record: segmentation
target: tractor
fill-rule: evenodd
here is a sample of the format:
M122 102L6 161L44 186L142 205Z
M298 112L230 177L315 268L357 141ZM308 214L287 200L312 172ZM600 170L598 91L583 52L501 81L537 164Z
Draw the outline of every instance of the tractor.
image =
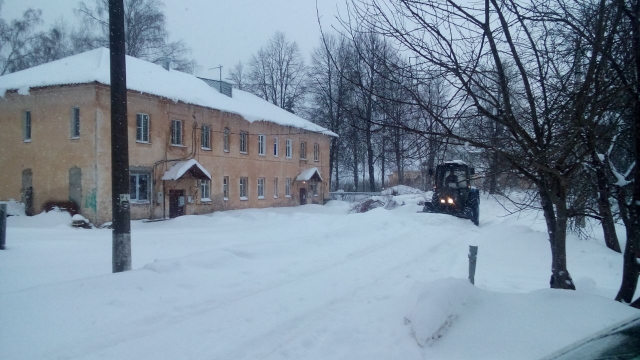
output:
M435 176L435 184L431 202L425 202L423 212L432 213L444 213L463 218L470 219L477 227L479 224L479 191L475 187L471 187L471 180L470 176L474 174L474 168L469 166L461 161L448 161L437 166L435 170L429 168L429 176Z

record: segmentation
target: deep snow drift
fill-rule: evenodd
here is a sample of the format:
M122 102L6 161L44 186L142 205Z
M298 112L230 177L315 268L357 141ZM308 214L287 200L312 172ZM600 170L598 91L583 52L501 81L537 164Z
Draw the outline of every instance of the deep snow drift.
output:
M494 200L482 197L480 228L467 220L439 214L416 213L422 208L410 201L392 211L379 208L360 214L347 214L350 205L340 202L299 207L221 212L202 216L186 216L168 221L151 223L132 222L133 271L111 275L111 231L71 228L68 214L53 212L32 217L16 216L8 218L7 251L0 251L0 359L498 359L537 359L599 329L640 313L612 300L621 280L622 256L608 250L601 240L568 239L568 265L579 291L548 290L550 252L542 219L534 213L503 217L504 211ZM469 244L479 245L476 287L467 283L467 253Z

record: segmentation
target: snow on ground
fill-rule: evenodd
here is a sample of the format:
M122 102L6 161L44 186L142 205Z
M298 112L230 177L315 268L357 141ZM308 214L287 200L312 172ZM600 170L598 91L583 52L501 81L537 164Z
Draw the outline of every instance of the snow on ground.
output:
M542 218L534 213L503 217L504 209L493 200L482 197L479 228L467 220L439 214L416 213L422 208L412 203L390 210L379 208L360 214L348 214L349 204L335 201L323 206L238 210L150 223L135 221L132 225L133 271L111 275L111 230L71 228L69 215L57 212L28 217L8 217L7 251L0 251L0 359L452 359L536 359L617 321L636 315L638 311L612 301L620 282L621 256L606 249L601 240L580 240L570 235L568 242L568 266L580 289L574 292L548 289L550 253ZM476 287L467 284L467 251L470 244L479 245Z

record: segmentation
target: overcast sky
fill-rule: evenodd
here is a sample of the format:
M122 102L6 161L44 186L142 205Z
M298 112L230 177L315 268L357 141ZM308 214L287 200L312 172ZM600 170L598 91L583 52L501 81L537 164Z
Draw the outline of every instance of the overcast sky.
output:
M199 75L218 78L218 70L206 70L223 64L223 77L227 77L227 71L238 61L246 62L276 31L282 31L289 39L297 42L307 61L311 52L319 43L320 32L316 14L316 0L164 0L170 40L184 40L192 49L192 54L202 69ZM4 0L1 15L5 20L17 18L29 7L38 8L43 11L43 17L47 25L61 18L71 25L75 25L78 21L72 9L77 7L79 0ZM335 20L339 7L341 12L345 10L344 0L318 0L318 9L322 17L323 27L329 27ZM84 0L91 5L93 0Z

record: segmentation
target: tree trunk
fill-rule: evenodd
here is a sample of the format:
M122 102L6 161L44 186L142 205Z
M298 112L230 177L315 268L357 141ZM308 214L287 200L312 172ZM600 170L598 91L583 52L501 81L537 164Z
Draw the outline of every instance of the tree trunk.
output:
M566 238L567 224L566 189L561 185L557 179L550 179L553 184L549 184L545 181L538 185L538 189L547 226L552 255L552 273L550 281L551 288L562 289L570 289L575 290L575 286L571 277L567 269L566 256ZM541 176L543 179L548 178L546 174ZM555 198L555 202L551 200Z
M611 209L611 205L609 200L610 196L610 191L603 161L600 160L595 152L591 154L593 163L595 164L595 170L598 192L597 202L599 215L601 216L601 225L603 230L605 243L608 248L612 250L620 253L621 250L615 229L615 225Z
M623 274L621 286L615 300L628 304L632 303L637 286L638 278L638 274L640 270L640 265L637 259L639 249L638 244L638 214L632 214L633 210L633 206L628 207L625 203L625 195L619 197L620 209L620 213L625 225L626 229L627 240L623 257ZM638 300L634 304L639 305Z

